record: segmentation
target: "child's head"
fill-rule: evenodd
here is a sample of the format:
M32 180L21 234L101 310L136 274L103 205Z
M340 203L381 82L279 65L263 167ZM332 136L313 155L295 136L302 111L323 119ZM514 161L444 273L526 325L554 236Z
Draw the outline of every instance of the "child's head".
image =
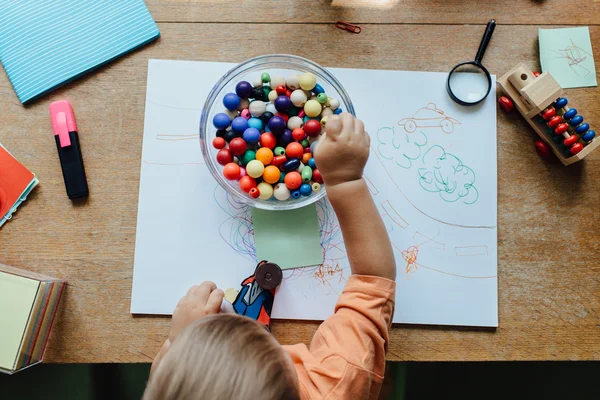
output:
M186 328L176 339L152 375L144 396L144 400L197 399L233 399L252 398L273 400L284 399L299 399L296 373L289 357L273 336L267 332L263 326L251 319L233 314L218 314L204 317Z

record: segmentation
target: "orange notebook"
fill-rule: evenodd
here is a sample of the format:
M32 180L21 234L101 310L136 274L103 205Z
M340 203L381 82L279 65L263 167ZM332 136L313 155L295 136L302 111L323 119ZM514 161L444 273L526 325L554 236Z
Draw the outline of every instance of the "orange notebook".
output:
M39 182L35 175L20 163L0 144L0 227L8 220L11 219L12 215L20 204L25 201L27 196L31 191Z

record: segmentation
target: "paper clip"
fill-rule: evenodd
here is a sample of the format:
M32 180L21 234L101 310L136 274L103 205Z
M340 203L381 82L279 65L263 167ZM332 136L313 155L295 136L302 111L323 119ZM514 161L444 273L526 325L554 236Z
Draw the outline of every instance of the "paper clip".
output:
M334 24L337 28L341 29L357 34L361 33L362 29L359 25L355 25L341 21L338 21Z

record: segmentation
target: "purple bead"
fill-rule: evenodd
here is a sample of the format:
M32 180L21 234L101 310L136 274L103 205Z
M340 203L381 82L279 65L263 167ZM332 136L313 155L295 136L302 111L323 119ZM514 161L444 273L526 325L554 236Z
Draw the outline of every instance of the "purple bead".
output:
M282 117L278 116L274 116L268 121L268 126L270 130L273 134L278 135L282 134L286 128L286 123L285 121Z
M259 131L255 128L247 128L244 132L242 137L248 144L253 145L257 144L259 142L260 138L260 131Z
M233 93L228 93L224 96L223 101L223 103L226 109L232 111L236 110L240 104L240 99L237 94Z
M243 133L249 127L248 122L245 117L238 117L234 118L231 124L232 128L232 130L236 132Z
M282 135L278 138L277 143L278 146L285 147L294 140L293 139L293 138L291 130L287 129L285 129Z
M240 81L236 86L236 87L235 91L239 97L245 99L249 98L252 93L253 87L249 82L245 81Z
M291 108L292 104L292 103L289 97L283 95L279 95L275 100L274 105L277 110L282 113L286 112Z
M225 129L229 126L231 122L230 118L227 114L223 113L217 113L213 118L213 125L218 129Z

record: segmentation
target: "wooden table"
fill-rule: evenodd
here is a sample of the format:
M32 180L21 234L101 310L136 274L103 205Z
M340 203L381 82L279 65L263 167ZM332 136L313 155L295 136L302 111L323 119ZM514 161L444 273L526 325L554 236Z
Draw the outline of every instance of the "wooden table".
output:
M548 1L446 0L268 0L260 1L190 0L148 0L148 5L161 30L160 40L58 90L24 108L18 101L5 74L0 74L0 141L40 178L41 184L15 216L0 232L0 262L67 279L69 283L45 359L50 362L150 362L168 333L169 317L133 317L129 312L133 263L147 67L148 58L238 62L265 53L291 52L328 66L425 71L448 71L453 64L473 57L485 25L492 16L499 22L484 62L491 72L500 75L520 61L539 71L537 26L558 23L589 25L596 57L600 61L600 4L599 0ZM498 114L499 228L499 328L495 330L416 326L394 326L388 356L390 360L600 360L600 149L582 162L566 168L556 160L540 161L533 149L534 134L521 116ZM68 98L75 106L91 193L88 202L72 203L66 197L50 124L48 106L51 101ZM568 96L589 121L600 127L600 92L599 88L566 90ZM274 322L274 334L284 343L309 342L318 322ZM363 31L357 35L334 28L337 19L361 24Z

